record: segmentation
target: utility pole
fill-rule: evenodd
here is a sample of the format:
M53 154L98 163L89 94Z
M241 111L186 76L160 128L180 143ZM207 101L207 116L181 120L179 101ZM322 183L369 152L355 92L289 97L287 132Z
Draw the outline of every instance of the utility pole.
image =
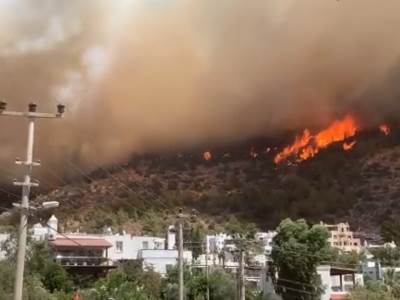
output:
M239 300L245 300L245 278L244 269L245 265L244 256L244 250L242 249L240 249L240 253L239 270Z
M179 238L178 257L179 277L179 300L184 300L184 279L183 258L183 226L182 222L183 216L181 210L178 216L178 224Z
M22 112L6 111L7 103L3 102L0 102L0 115L7 116L23 117L27 119L29 123L28 128L28 137L26 157L26 161L20 161L18 158L15 163L18 165L22 165L26 167L26 172L23 182L14 182L14 185L21 186L22 188L22 195L21 204L17 206L20 208L20 221L18 243L17 263L16 270L14 290L14 300L22 300L23 288L24 265L25 261L27 237L27 230L29 206L30 187L36 187L40 184L36 182L32 182L31 176L32 174L32 167L40 165L40 162L33 161L34 130L35 128L35 119L40 118L61 118L65 109L65 105L57 105L57 114L47 113L36 113L37 105L31 102L28 106L28 112Z
M206 244L205 251L205 259L206 275L206 282L207 286L206 287L206 300L210 300L210 296L209 283L209 277L208 260L208 251L207 246Z

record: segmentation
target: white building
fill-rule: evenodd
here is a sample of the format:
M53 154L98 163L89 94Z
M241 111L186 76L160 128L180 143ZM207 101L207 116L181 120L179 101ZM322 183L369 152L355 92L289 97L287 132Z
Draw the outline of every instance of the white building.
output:
M57 234L58 228L58 220L53 214L48 221L46 226L41 225L40 223L34 224L31 230L32 235L32 239L36 241L41 241L54 239Z
M350 230L350 226L347 222L345 223L340 223L332 225L322 223L321 221L321 225L326 227L329 231L330 235L328 240L331 246L332 247L347 252L356 251L358 254L362 249L361 240L354 237L354 233Z
M123 260L132 260L138 258L138 254L140 250L165 250L165 238L154 237L150 236L133 236L129 234L123 234L121 235L117 234L115 235L103 235L102 237L109 242L112 246L108 250L108 258L114 261Z
M267 254L256 254L252 256L251 257L250 259L252 263L258 266L266 266L269 260L266 255Z
M151 268L162 275L165 275L169 266L176 266L178 259L178 252L176 249L176 234L174 226L169 226L167 234L167 238L163 238L151 236L136 236L124 233L122 234L113 234L110 228L103 234L70 233L62 234L58 234L58 220L54 215L47 221L47 226L43 226L39 223L34 225L31 230L33 240L40 241L48 240L57 260L64 266L79 268L83 266L90 266L93 268L107 268L115 266L118 261L142 259L144 268ZM0 234L0 259L5 255L1 248L2 242L8 239L8 234ZM184 261L191 264L192 258L192 251L184 251Z
M178 259L178 250L147 250L143 249L138 252L138 259L143 260L143 267L147 269L151 269L158 273L159 273L163 276L166 275L168 268L177 265ZM192 251L184 251L183 255L184 263L189 264L192 262Z
M205 240L207 253L219 253L229 245L227 244L231 245L232 244L228 242L232 240L232 237L229 235L225 233L217 233L219 234L211 235L207 235Z
M55 216L51 216L45 227L38 223L33 226L32 231L33 239L39 241L48 240L57 255L57 260L62 261L70 267L72 265L78 268L82 265L89 265L99 267L106 267L114 265L117 261L143 259L143 268L151 268L162 275L165 275L169 266L176 266L178 259L178 252L176 249L176 234L174 226L169 226L167 234L167 238L163 238L151 236L136 236L125 233L121 234L114 234L109 227L104 234L69 233L61 235L57 233L58 227L58 221ZM186 263L191 263L192 259L192 251L184 251L183 257Z
M273 243L273 239L277 234L277 232L275 231L270 231L266 232L257 232L255 235L255 239L263 245L265 255L271 255Z
M48 230L48 239L53 239L58 233L58 220L53 214L48 221L46 226Z
M108 256L108 250L112 245L99 235L91 235L76 233L69 234L53 236L53 238L48 240L49 245L57 262L66 268L80 273L90 269L93 274L98 274L108 269L113 268L114 262Z
M168 250L172 250L176 249L176 230L174 226L172 225L170 226L169 226L167 234L167 248Z
M323 293L321 296L321 300L347 300L349 296L350 291L355 287L364 285L363 278L363 274L359 274L353 269L340 268L327 265L317 267L317 272L321 279L321 283L324 289Z
M32 228L32 239L36 241L42 241L47 240L48 236L49 230L48 228L43 226L39 223L35 224L34 224Z

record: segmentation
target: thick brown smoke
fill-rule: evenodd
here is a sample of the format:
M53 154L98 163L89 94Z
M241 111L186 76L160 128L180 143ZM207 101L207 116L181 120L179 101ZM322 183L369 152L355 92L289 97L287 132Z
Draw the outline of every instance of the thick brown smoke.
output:
M10 109L24 109L30 100L38 102L40 110L53 110L56 102L64 102L69 108L63 121L39 121L37 155L48 164L63 165L65 160L72 160L88 167L124 158L134 152L238 139L298 127L322 125L338 115L356 110L377 121L400 107L396 102L400 91L397 87L397 68L400 51L400 41L398 37L400 2L396 0L271 0L262 1L226 0L121 0L41 1L3 0L0 5L0 96L8 101ZM1 142L0 161L9 161L17 154L23 155L25 140L25 123L20 120L1 118Z

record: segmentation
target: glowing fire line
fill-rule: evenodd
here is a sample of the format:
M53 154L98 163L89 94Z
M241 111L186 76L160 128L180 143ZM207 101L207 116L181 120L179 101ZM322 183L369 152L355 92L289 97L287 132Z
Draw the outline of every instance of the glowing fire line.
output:
M381 124L379 127L380 131L385 135L388 136L390 134L391 130L390 126L387 124Z
M357 142L355 141L351 141L353 142L347 142L343 143L342 148L343 146L343 150L348 151L352 149L353 149L353 148Z
M326 148L331 144L337 142L344 141L348 138L352 137L357 133L358 127L355 120L350 114L341 120L334 121L330 126L314 135L306 128L301 135L296 137L294 143L286 147L274 157L274 161L277 165L290 157L295 157L297 161L303 161L313 157L322 149ZM345 150L349 150L355 146L355 142L342 144Z

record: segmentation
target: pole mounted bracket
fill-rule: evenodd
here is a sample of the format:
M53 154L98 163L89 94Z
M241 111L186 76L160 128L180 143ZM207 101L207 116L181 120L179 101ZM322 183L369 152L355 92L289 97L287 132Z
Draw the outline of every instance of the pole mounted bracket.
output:
M39 186L39 182L25 182L15 181L12 183L16 186L20 186L33 187L37 187Z
M39 209L38 208L33 206L23 207L21 204L17 203L12 203L13 207L15 207L17 209L33 210L35 211Z
M32 167L41 166L41 161L39 160L34 161L30 162L26 161L23 161L18 158L16 158L15 163L17 165L34 166Z

